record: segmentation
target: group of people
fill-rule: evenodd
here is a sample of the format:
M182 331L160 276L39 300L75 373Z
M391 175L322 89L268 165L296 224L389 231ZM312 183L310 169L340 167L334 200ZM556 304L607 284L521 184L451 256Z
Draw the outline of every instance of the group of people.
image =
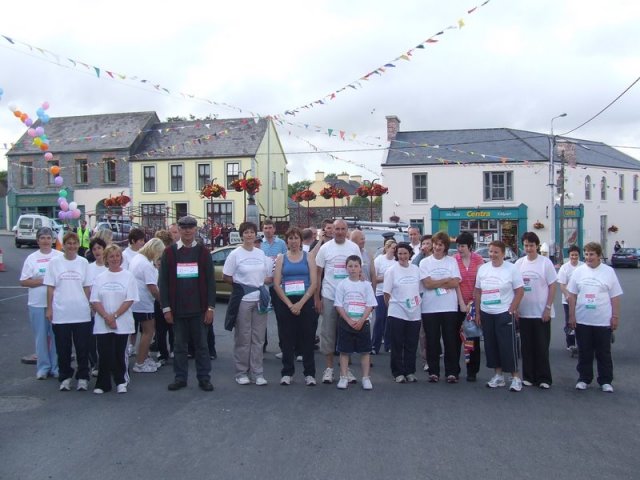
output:
M449 257L451 239L446 231L423 236L412 226L408 243L388 239L379 255L370 258L362 231L349 232L345 220L325 221L317 239L312 229L289 228L282 240L276 236L273 222L266 220L263 226L264 239L258 239L258 226L248 221L238 227L242 243L230 253L223 267L223 280L233 286L224 321L225 328L234 331L233 362L238 385L268 385L263 366L269 310L276 315L282 362L280 385L292 384L296 357L301 358L305 386L316 386L315 350L317 341L325 362L321 382L334 383L335 356L339 355L338 389L345 389L358 380L350 368L352 354L360 354L362 389L371 390L371 356L390 351L390 370L395 383L415 383L418 348L430 382L458 383L461 372L461 346L465 345L467 381L476 381L481 359L479 335L464 338L463 320L481 326L487 367L495 371L487 386L493 388L506 386L505 372L510 374L510 391L521 392L523 385L549 389L553 383L548 353L557 284L563 294L568 348L578 350L578 390L584 390L593 380L593 357L598 363L597 381L604 392L612 392L611 334L618 326L622 290L613 270L601 261L602 249L596 242L585 245L582 265L579 247L570 247L570 261L557 272L549 259L539 254L540 240L533 231L521 236L526 255L513 264L504 260L505 244L497 240L490 243L488 264L474 251L474 235L465 231L456 237L457 253ZM38 231L39 250L26 259L20 283L29 289L29 314L36 338L37 378L58 377L61 391L70 390L74 372L78 390L87 390L92 370L97 368L96 395L112 390L112 379L118 393L126 393L129 382L128 359L132 345L138 343L133 372L154 373L173 353L174 381L167 386L171 392L187 387L189 355L194 357L198 387L211 392L211 359L216 357L213 327L216 294L213 265L207 248L195 240L197 221L188 215L170 229L145 242L143 233L132 230L126 251L98 236L91 239L86 258L78 255L79 239L73 231L64 235L62 253L51 249L53 234L47 227ZM157 362L148 353L154 336L160 352ZM71 367L72 345L75 349L77 369ZM167 342L170 329L174 338ZM521 353L522 370L517 363Z

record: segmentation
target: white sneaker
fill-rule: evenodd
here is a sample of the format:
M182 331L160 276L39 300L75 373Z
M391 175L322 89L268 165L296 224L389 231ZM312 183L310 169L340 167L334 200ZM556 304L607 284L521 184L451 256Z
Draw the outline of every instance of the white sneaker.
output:
M578 381L575 387L576 390L585 390L589 387L588 386L585 382L581 381Z
M302 362L303 360L303 359L302 355L298 355L296 358L296 362Z
M511 386L510 384L509 390L513 392L520 392L522 389L522 380L518 377L512 377Z
M120 394L127 393L127 385L128 384L125 383L117 385L117 393Z
M60 383L59 391L70 391L71 389L71 378L68 378L64 380Z
M147 357L144 361L143 363L149 365L150 365L158 369L162 366L162 363L158 362L156 362L153 358L149 357Z
M129 343L127 346L127 354L128 356L132 356L136 355L136 352L135 345Z
M93 391L94 394L99 394L97 395L104 394L104 390L103 390L99 388L95 388Z
M255 384L258 386L266 386L268 383L266 379L265 379L263 375L257 375L255 379Z
M395 382L398 383L406 383L406 377L404 375L400 375L396 377L395 378Z
M337 384L337 388L340 389L347 389L349 383L348 378L347 376L340 376L340 378Z
M350 369L348 369L347 374L347 378L349 383L353 384L357 383L357 379L354 375Z
M251 383L250 380L246 374L244 374L236 377L236 383L238 383L240 385L247 385Z
M326 384L331 384L333 381L334 377L334 373L332 368L326 368L323 374L322 378L322 382Z
M372 390L373 388L372 381L371 383L370 377L363 377L362 380L362 388L365 390Z
M291 376L288 376L286 375L282 377L280 381L280 385L290 385L291 383Z
M157 367L148 363L145 362L141 364L135 363L133 367L133 371L139 373L153 373L157 372Z
M541 382L539 385L539 388L544 389L550 389L550 384L549 384L545 382Z
M527 387L529 387L533 386L533 383L527 380L522 380L523 385Z
M316 381L314 377L312 376L306 376L305 378L305 382L306 386L316 386Z
M79 379L77 382L77 391L87 391L88 389L88 384L89 384L88 380L84 379Z
M423 367L423 371L428 372L429 368L428 364L426 362Z
M91 371L91 376L93 377L97 377L99 372L98 369L99 368L93 368Z
M418 381L416 376L413 374L408 374L406 377L406 381L409 383L414 383Z
M604 384L601 386L601 390L604 392L609 393L613 393L614 391L614 390L611 384Z
M279 359L282 359L283 357L283 353L281 352L279 352L275 354L275 357Z
M487 383L487 387L491 388L495 388L507 386L503 375L501 375L495 374Z

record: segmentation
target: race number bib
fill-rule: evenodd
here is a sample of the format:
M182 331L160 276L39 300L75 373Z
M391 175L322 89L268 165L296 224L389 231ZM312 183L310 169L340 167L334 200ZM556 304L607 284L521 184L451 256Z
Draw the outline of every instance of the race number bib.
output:
M490 290L482 290L482 302L480 302L484 305L496 305L501 303L500 294L500 289L494 289Z
M447 294L448 292L449 291L445 288L436 288L435 293L436 291L436 296L443 296Z
M406 308L411 310L415 308L421 304L421 297L419 295L412 297L408 298L405 300L405 304Z
M531 292L532 290L532 286L531 279L526 277L523 277L524 287L524 291L527 292Z
M334 278L337 279L343 279L347 277L348 276L346 268L346 264L340 263L342 264L335 264L334 267Z
M191 263L177 263L177 278L198 278L198 264L195 262Z
M284 290L286 296L295 296L304 295L305 291L305 285L303 280L296 280L292 281L288 281L284 283Z
M354 302L348 304L347 309L347 313L349 317L354 318L360 318L363 316L366 306L364 302Z
M584 294L584 300L585 308L588 309L596 309L596 295L594 294L590 294L586 293L588 294Z

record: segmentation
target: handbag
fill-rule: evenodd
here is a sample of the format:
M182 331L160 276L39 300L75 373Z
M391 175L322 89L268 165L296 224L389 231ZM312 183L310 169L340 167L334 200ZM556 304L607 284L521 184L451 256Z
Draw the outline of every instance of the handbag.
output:
M468 306L466 315L463 321L462 326L463 332L466 338L477 338L482 336L482 328L475 322L476 314L475 304L472 300Z

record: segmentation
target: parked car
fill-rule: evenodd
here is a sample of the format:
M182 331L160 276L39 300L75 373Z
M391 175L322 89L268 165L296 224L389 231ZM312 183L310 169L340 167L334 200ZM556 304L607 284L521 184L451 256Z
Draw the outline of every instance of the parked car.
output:
M12 229L15 234L15 244L16 248L20 248L23 245L37 246L36 231L42 227L49 227L57 234L62 230L62 226L55 220L39 214L22 214L18 219L17 223Z
M398 243L403 242L410 242L408 233L395 230L369 229L364 228L361 230L365 236L365 248L371 257L373 259L382 252L383 246L385 241L390 238L394 238Z
M106 229L110 229L113 233L113 241L121 246L126 247L128 244L128 236L131 229L135 227L140 228L138 224L127 222L119 222L99 221L93 229L93 233L96 233L100 230Z
M625 247L620 249L616 252L611 255L611 266L615 268L621 266L625 266L637 268L640 268L640 249L634 248Z
M504 260L514 264L518 259L517 255L511 248L507 246L505 250L505 255ZM482 247L474 251L482 257L485 263L490 262L489 253L489 247Z
M231 285L223 281L223 267L226 260L230 253L238 247L238 245L228 245L215 249L211 254L214 267L216 290L216 297L229 298L231 295L232 289Z

